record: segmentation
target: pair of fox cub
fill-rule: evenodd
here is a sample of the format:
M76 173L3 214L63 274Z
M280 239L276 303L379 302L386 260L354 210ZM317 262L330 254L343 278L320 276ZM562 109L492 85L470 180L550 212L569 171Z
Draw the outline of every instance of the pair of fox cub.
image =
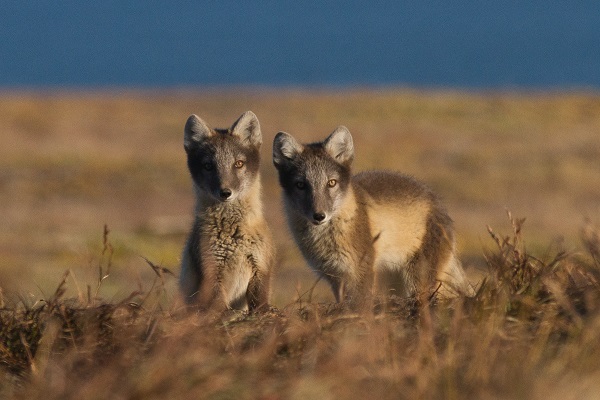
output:
M310 267L329 283L336 299L354 309L370 307L375 291L388 290L395 284L400 296L413 296L426 292L447 296L457 293L470 294L472 290L456 254L452 221L434 193L423 184L410 177L396 173L380 171L363 172L353 176L351 172L354 150L352 136L346 127L339 126L324 141L302 145L288 133L279 132L273 142L273 162L278 171L288 223L295 240ZM184 147L197 198L193 226L182 255L180 286L187 303L198 304L202 309L221 310L231 308L255 311L268 305L272 270L275 258L273 239L264 217L260 198L259 151L262 141L260 125L256 116L248 110L229 129L214 129L195 115L189 116L184 131Z

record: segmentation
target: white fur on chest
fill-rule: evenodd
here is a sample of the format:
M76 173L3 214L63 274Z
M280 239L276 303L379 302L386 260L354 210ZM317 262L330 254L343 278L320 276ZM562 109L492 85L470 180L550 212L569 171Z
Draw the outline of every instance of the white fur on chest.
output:
M255 271L258 257L256 253L260 251L260 239L257 235L256 228L253 223L256 219L255 215L243 209L232 207L216 207L207 212L201 214L200 222L201 238L200 242L205 274L209 281L215 282L222 292L226 302L230 304L245 296L250 281Z

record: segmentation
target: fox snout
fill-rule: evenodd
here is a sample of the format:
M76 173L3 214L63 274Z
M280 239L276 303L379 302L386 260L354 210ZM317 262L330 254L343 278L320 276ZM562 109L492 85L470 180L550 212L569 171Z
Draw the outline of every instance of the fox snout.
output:
M206 171L194 176L194 181L199 190L219 202L227 202L235 200L243 189L241 186L239 179L229 176L221 171L216 166L213 169Z
M326 216L324 213L318 212L313 214L313 219L319 223L325 220Z
M321 193L320 191L314 190L314 185L307 183L305 187L302 191L296 193L292 200L305 219L315 225L321 225L328 222L336 212L336 208L334 203L334 199L330 197L328 193Z
M311 222L316 225L318 225L323 224L329 220L329 219L326 213L324 212L314 212L312 216L312 220Z
M234 199L236 195L239 190L239 183L226 171L222 171L221 168L216 168L214 179L212 183L212 193L215 198L220 201L226 202Z
M220 201L225 202L234 200L237 196L240 190L239 185L239 181L237 185L230 179L224 179L220 176L217 176L214 182L215 184L212 190L213 197Z
M219 202L227 202L235 200L244 190L244 185L249 182L244 183L244 179L247 181L251 179L250 177L245 177L241 179L237 177L219 170L220 169L216 167L209 171L204 171L201 175L195 176L194 182L195 180L198 189L207 194L215 200Z
M227 188L220 189L219 196L221 200L225 200L229 199L232 195L232 191L231 190Z

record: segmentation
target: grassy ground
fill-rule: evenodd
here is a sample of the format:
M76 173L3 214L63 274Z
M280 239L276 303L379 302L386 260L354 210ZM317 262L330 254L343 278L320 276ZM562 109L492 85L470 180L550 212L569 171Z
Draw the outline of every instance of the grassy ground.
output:
M558 252L545 262L525 251L520 220L512 219L513 234L505 236L490 232L496 247L485 253L490 272L474 297L434 303L425 298L412 300L394 298L373 315L354 315L330 304L301 299L281 309L275 308L255 316L231 311L219 315L189 314L173 303L166 284L172 277L157 265L149 265L155 276L152 287L144 292L134 291L120 302L107 302L97 298L110 264L111 243L106 240L97 285L71 299L64 297L71 276L65 275L52 295L30 306L20 304L0 309L0 396L29 399L131 398L292 399L396 399L435 398L585 399L598 396L600 364L600 235L590 227L583 238L588 254L576 256Z
M3 342L0 352L8 376L27 377L2 388L12 394L20 384L27 393L98 397L99 382L108 381L122 397L204 393L224 398L237 393L247 397L355 397L364 392L385 399L383 388L401 397L542 397L568 393L558 389L592 387L599 374L592 350L598 346L595 282L588 273L595 260L571 256L559 263L561 271L585 264L586 296L566 300L560 293L572 293L571 281L560 277L543 291L553 293L551 301L535 290L519 294L502 278L494 278L501 291L487 285L478 302L438 305L431 311L410 314L413 307L401 304L392 312L367 320L330 311L331 293L319 282L309 302L306 293L315 281L291 241L284 222L270 151L273 136L282 129L305 141L320 140L341 123L351 129L356 145L355 170L382 168L404 171L426 182L442 195L455 222L462 258L474 281L481 282L493 260L486 260L485 248L503 254L487 233L487 224L503 234L511 232L504 209L526 218L526 241L520 253L532 254L546 266L563 250L575 255L588 253L580 240L586 219L598 225L600 212L600 97L592 94L421 92L407 90L343 91L198 90L171 92L125 92L81 93L49 92L9 93L0 94L0 214L0 284L5 304L2 329L12 325L4 318L24 326L14 338L18 352ZM178 259L191 218L193 195L182 148L183 122L193 112L217 127L226 127L248 108L260 118L264 138L263 165L264 202L277 242L279 258L272 301L279 311L260 317L230 316L217 324L179 315L175 280L167 275L159 280L144 258L178 273ZM511 289L529 309L512 313ZM109 227L110 250L103 245L105 223ZM502 261L508 271L521 260ZM54 293L65 271L70 271L63 286ZM98 288L99 271L108 276ZM587 301L585 314L576 307ZM190 345L199 351L189 355Z

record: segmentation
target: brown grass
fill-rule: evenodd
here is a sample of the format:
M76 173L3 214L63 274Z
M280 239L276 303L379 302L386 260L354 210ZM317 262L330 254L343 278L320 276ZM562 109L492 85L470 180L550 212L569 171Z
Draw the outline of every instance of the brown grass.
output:
M600 312L600 280L598 231L588 226L583 235L589 254L569 255L557 252L546 262L529 253L523 246L522 220L511 219L513 234L502 237L489 230L496 247L485 255L491 271L472 298L461 298L446 302L420 304L397 298L388 308L373 315L354 315L330 304L309 302L301 298L281 309L274 308L258 316L229 311L218 316L189 313L168 298L169 271L148 262L155 276L153 285L142 291L134 291L120 302L108 302L91 293L109 279L110 245L106 235L97 284L75 298L64 298L69 273L65 274L53 295L33 305L15 304L0 309L0 372L3 376L0 395L18 398L166 398L365 398L372 399L466 398L585 398L599 390Z

